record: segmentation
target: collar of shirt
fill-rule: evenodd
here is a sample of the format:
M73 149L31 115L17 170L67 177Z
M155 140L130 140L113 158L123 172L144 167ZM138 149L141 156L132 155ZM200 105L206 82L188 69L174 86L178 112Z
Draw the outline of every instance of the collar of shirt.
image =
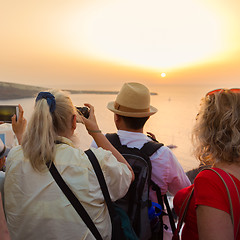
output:
M58 136L57 141L61 143L63 143L75 148L74 144L73 143L70 139L67 138L62 136Z
M119 135L121 143L124 145L127 145L129 147L136 147L140 149L145 143L151 140L151 139L144 134L139 132L133 132L121 130L118 130L117 134Z

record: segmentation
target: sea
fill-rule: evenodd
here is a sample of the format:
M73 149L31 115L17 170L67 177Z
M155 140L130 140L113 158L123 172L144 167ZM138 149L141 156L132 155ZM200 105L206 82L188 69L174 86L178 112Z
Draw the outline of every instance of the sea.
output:
M158 109L157 113L150 117L145 126L144 133L149 132L153 133L156 137L158 141L164 143L165 146L173 145L176 147L171 149L175 155L185 171L198 167L199 163L194 156L192 152L191 133L195 122L195 118L198 112L201 98L210 90L217 88L217 86L206 85L202 86L198 85L149 85L148 87L151 93L157 93L151 95L151 105ZM113 113L106 108L107 102L115 100L116 96L115 94L69 94L75 106L83 106L84 103L89 103L94 106L96 116L99 127L103 133L112 132L116 131L113 118ZM24 115L27 120L30 118L34 105L35 98L22 98L24 99L5 100L0 102L0 104L21 104L24 110ZM83 124L79 123L75 132L77 141L77 146L85 150L90 146L92 139L88 134ZM112 88L106 90L119 91L119 88ZM73 88L76 90L87 90L79 87ZM71 89L71 85L69 87L64 89ZM93 91L98 89L89 89Z

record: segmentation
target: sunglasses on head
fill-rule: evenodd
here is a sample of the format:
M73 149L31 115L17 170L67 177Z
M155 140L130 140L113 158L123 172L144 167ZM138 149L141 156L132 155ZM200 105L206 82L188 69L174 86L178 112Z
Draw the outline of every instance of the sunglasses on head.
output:
M235 88L227 89L219 88L221 89L216 89L211 91L206 94L206 96L210 96L215 94L216 93L220 93L224 91L229 91L235 93L240 93L240 89L239 88Z

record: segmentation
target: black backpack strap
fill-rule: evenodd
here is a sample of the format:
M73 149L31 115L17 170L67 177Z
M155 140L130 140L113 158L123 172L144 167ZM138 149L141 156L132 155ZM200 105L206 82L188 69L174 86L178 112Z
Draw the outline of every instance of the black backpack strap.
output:
M151 180L150 183L150 187L151 185L152 190L156 192L158 202L162 207L162 209L164 209L163 201L161 193L161 189L160 188L155 182ZM152 234L154 234L154 238L152 239L163 239L163 215L165 215L165 213L166 212L162 211L161 215L159 217L159 221L160 225L159 232L155 233Z
M164 199L165 206L166 206L169 219L171 227L173 234L174 234L176 228L173 216L169 204L166 193L164 196L163 194L163 198L162 200L161 190L159 186L153 181L151 179L150 183L152 187L152 190L156 191L157 199L158 199L158 203L163 207L163 199ZM148 155L149 157L155 152L163 146L164 144L157 142L159 141L154 140L144 144L144 145L141 149L141 151ZM163 234L163 231L161 231L161 234ZM162 219L161 220L162 222Z
M116 214L109 194L108 188L106 184L105 179L98 161L96 157L93 152L89 149L85 151L92 165L95 172L100 185L102 191L106 202L107 204L108 209L110 216L111 220Z
M45 165L47 165L51 174L58 185L70 202L74 208L80 216L89 229L97 240L103 240L98 230L90 217L80 202L68 186L63 179L52 161L51 165L49 163L49 162ZM50 166L50 168L49 169L49 164Z
M156 141L152 141L145 143L141 149L139 150L143 153L148 156L150 156L156 151L164 145L165 144L160 143ZM122 146L122 145L120 141L119 137L117 133L108 133L104 136L110 141L112 145L116 147L117 146Z
M108 133L105 135L106 137L111 143L114 147L121 146L123 145L121 143L119 137L117 134L118 133Z
M165 193L164 198L164 202L166 206L169 219L173 235L176 229L175 222L173 216L172 211L169 205L168 198L167 200L167 196Z
M148 156L150 157L155 152L164 145L164 144L154 141L150 141L146 143L145 143L141 149L139 150Z
M147 164L148 162L149 168L148 184L149 186L153 183L151 183L152 166L150 158L153 154L155 152L163 146L163 144L155 141L148 141L150 142L146 142L140 150L140 152L144 155L148 157L147 160L148 158ZM161 191L160 191L156 193L161 195ZM149 188L148 190L148 195L149 193ZM161 197L159 197L159 201L161 198ZM154 184L158 187L155 183ZM159 203L161 204L160 201ZM162 205L163 207L163 204Z
M165 193L162 200L161 190L159 186L153 181L151 179L151 184L153 192L154 191L156 191L156 195L157 195L158 202L163 208L164 204L163 206L163 199L166 207L167 208L167 212L168 214L169 220L173 234L174 234L174 233L176 229L176 228L172 212L170 207L169 204L167 197L167 196Z
M162 195L161 194L161 190L159 186L152 180L151 179L150 183L153 191L155 191L157 196L158 202L162 207L164 206L163 203Z
M109 213L112 225L112 239L118 239L125 240L126 238L123 231L120 218L117 214L114 207L111 199L109 193L107 185L102 171L98 161L94 153L89 149L85 151L92 165L95 172L105 199Z

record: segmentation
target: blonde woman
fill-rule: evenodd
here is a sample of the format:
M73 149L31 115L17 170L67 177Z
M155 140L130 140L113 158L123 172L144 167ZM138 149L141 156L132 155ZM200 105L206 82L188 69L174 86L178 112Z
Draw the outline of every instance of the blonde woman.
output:
M234 222L231 218L231 209L229 200L227 190L223 182L216 172L209 170L204 170L198 174L194 182L194 194L189 206L185 220L185 226L182 232L182 240L192 239L211 240L227 240L240 239L240 232L239 228L240 220L240 201L239 197L240 189L240 89L218 89L210 92L202 99L199 112L196 120L196 124L193 130L193 138L195 149L195 154L202 164L211 164L214 170L218 172L222 176L225 181L230 179L230 185L227 183L230 193L233 207L233 214ZM179 191L174 199L174 206L178 213L183 202L189 194L193 186ZM232 184L233 189L229 188Z
M25 240L60 239L95 239L94 237L73 207L57 185L45 164L53 162L64 180L75 194L86 210L95 224L103 239L111 239L111 223L107 208L97 179L91 164L87 156L83 150L75 148L71 139L77 126L77 120L81 120L85 125L88 132L98 144L99 148L92 149L100 164L106 180L112 200L115 200L125 195L134 176L131 168L121 155L108 141L99 129L95 118L93 105L86 104L90 109L90 115L88 119L82 116L79 116L71 100L67 94L61 91L40 92L37 97L34 110L25 132L24 133L25 120L23 116L23 110L20 105L20 115L18 121L16 121L15 115L12 120L13 128L21 145L14 148L9 152L6 167L6 175L4 188L5 196L5 208L7 221L11 239Z

